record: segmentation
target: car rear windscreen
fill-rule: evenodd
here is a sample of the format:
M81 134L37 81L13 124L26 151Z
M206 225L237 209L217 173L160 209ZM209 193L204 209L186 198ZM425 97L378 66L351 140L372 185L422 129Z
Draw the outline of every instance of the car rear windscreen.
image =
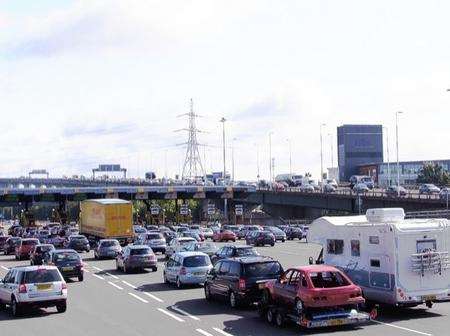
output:
M37 240L23 240L22 243L23 246L26 246L35 245L39 243Z
M208 256L203 256L199 255L201 256L192 256L184 258L183 262L183 266L188 267L198 267L207 266L211 264L210 260Z
M80 260L80 259L79 255L75 252L62 252L54 255L54 258L55 262L68 261L76 261Z
M236 249L236 255L240 257L247 256L256 256L260 254L255 250L255 249L250 247L251 248L240 248Z
M26 271L24 274L22 281L23 284L29 284L42 283L55 282L62 281L62 279L58 270L54 269L37 269L39 270L30 271Z
M248 277L275 277L282 273L282 268L280 264L275 261L271 261L273 262L266 262L246 264L244 266L245 271L245 275Z
M158 233L150 233L152 234L147 234L147 238L148 240L152 240L163 239L163 238L162 234Z
M36 249L37 252L44 252L53 250L53 246L47 245L49 246L45 245L47 246L38 246Z
M141 249L131 249L130 251L130 255L146 255L151 253L150 251L152 250L143 248Z
M101 247L103 248L110 247L118 246L120 244L116 241L105 241L101 243Z
M346 286L350 285L350 283L338 272L311 272L310 277L312 281L315 288L332 288Z

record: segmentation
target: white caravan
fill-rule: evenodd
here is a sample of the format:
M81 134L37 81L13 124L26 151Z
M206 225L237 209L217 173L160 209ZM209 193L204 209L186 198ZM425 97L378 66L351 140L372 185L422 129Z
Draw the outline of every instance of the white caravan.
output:
M385 209L368 209L365 216L331 217L323 217L316 220L309 226L308 241L320 244L323 248L321 254L316 262L335 266L341 269L356 283L362 288L365 298L376 302L399 306L414 306L425 303L429 307L436 301L450 298L449 290L450 284L450 264L449 260L450 240L450 222L445 219L405 219L403 209L395 208Z

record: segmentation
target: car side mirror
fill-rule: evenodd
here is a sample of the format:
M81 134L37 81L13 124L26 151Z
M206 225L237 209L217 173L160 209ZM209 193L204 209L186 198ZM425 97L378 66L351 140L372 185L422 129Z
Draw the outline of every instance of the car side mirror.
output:
M309 259L309 265L313 265L314 264L314 260L313 257L310 256Z

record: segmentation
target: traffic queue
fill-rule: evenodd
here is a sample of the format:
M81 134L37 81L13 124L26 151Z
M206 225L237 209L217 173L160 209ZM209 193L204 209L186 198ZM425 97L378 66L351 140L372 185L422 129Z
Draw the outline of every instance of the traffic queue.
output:
M95 259L112 259L118 272L129 273L148 269L155 273L162 264L156 254L163 256L162 282L180 289L189 286L198 285L203 286L205 301L223 300L232 308L256 305L258 313L268 322L281 327L288 321L309 328L365 323L376 316L375 302L400 306L411 306L424 304L428 307L441 300L449 298L448 278L450 265L447 253L439 250L448 248L450 227L446 221L436 221L426 224L427 235L420 231L421 222L405 220L400 210L372 209L364 216L321 218L313 222L308 229L302 226L223 225L211 222L206 226L195 224L132 226L133 241L128 243L113 238L93 239L80 234L77 226L66 227L52 223L30 230L15 225L9 228L8 235L0 238L0 250L7 255L14 253L17 260L30 259L30 266L11 268L1 283L12 286L0 286L0 306L8 305L14 317L23 313L27 307L56 307L58 312L66 311L67 285L64 279L73 278L84 281L84 264L80 253L92 251ZM255 247L283 243L289 239L306 239L306 236L323 247L318 259L310 258L309 264L285 269L279 261L258 252ZM403 287L396 283L388 271L390 258L383 259L376 253L380 240L390 241L395 230L402 231L419 231L417 238L405 251L394 251L392 258L398 257L397 265L402 262L400 256L406 255L411 265L404 265L408 270L397 270L393 274L401 278ZM374 272L368 275L369 283L362 282L355 262L363 264L366 253L361 237L365 237L372 251L368 251L368 268ZM415 288L413 283L427 278L433 288ZM59 246L52 245L54 233L63 241ZM386 295L393 295L394 301L386 301ZM235 242L245 239L246 245ZM215 242L227 242L218 247ZM385 244L382 249L386 249L391 245ZM410 252L411 246L418 249ZM369 227L374 229L366 234Z

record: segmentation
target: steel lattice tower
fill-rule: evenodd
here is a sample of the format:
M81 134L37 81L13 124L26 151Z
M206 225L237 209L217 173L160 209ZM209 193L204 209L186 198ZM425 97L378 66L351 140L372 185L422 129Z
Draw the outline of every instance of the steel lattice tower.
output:
M202 132L196 128L196 118L199 116L194 113L193 102L191 98L190 103L190 109L189 113L184 114L180 116L189 116L189 127L181 130L188 131L188 141L182 145L187 145L185 160L183 166L182 177L184 179L192 179L200 176L204 176L204 171L199 152L199 144L197 140L197 133Z

